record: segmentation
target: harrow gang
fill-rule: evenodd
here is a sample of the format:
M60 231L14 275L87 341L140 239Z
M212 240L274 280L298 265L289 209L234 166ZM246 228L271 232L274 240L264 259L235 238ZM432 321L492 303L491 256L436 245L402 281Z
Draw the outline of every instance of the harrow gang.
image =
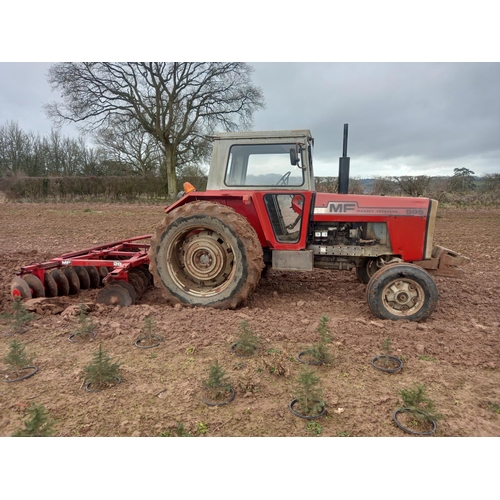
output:
M99 291L96 302L111 305L131 305L154 283L149 270L149 261L148 252L150 244L141 241L150 239L152 235L143 235L64 254L46 262L23 266L11 283L11 294L13 298L26 298L51 297L75 294L82 289L104 287Z

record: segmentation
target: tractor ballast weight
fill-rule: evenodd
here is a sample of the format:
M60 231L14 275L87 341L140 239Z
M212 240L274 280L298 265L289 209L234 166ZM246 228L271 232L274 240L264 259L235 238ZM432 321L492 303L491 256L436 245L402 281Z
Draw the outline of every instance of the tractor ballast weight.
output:
M244 302L256 288L263 272L269 269L309 272L316 268L336 270L356 270L357 278L367 285L367 301L372 312L380 318L423 321L431 315L437 304L438 292L433 276L462 277L461 266L470 260L446 248L432 245L438 201L426 198L392 197L348 194L349 160L347 156L347 123L344 127L343 155L339 160L339 193L316 193L313 166L313 139L309 130L293 130L270 132L223 133L212 135L213 151L206 192L199 192L190 185L186 185L177 202L165 208L165 215L153 234L112 243L23 268L11 286L12 294L23 297L40 295L44 289L63 293L78 284L77 269L85 281L85 271L96 268L101 280L88 280L96 286L105 285L97 297L104 304L131 305L153 281L170 303L221 308L235 308ZM150 238L150 244L138 241Z

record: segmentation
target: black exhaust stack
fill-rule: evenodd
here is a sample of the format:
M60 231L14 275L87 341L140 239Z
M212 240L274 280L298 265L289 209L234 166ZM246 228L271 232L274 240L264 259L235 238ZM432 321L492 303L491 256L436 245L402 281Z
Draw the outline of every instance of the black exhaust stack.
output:
M349 186L349 180L350 158L346 156L347 154L348 125L349 124L344 124L343 139L343 156L339 158L339 165L338 188L338 194L348 194Z

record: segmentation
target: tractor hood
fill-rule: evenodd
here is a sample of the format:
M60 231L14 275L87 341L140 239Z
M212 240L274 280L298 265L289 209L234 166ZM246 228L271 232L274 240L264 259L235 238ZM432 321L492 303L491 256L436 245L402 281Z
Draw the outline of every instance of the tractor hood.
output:
M429 198L394 197L362 195L354 195L330 193L317 193L315 199L314 214L333 214L375 216L427 216L431 202Z

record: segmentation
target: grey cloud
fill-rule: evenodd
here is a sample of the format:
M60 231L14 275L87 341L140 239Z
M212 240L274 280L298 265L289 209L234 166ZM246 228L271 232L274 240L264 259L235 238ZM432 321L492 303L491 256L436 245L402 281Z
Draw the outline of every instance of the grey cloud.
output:
M500 63L254 63L253 81L263 89L267 107L255 115L254 130L310 128L316 140L315 156L321 162L335 165L342 151L343 123L349 123L349 140L348 151L352 165L369 165L357 171L359 175L377 175L377 169L401 169L403 165L433 175L452 175L454 167L466 166L482 174L500 171ZM50 132L52 124L45 116L42 105L58 98L57 94L52 93L45 77L51 63L0 63L0 126L7 121L17 121L22 129L44 135ZM65 125L61 132L66 135L77 135L75 126Z
M470 155L482 161L488 159L491 168L500 163L500 64L496 63L255 63L254 81L263 87L268 108L256 115L255 128L310 128L316 140L317 155L325 160L341 155L343 123L349 123L349 157L365 156L377 161L394 160L403 157L413 157L414 164L455 161Z

